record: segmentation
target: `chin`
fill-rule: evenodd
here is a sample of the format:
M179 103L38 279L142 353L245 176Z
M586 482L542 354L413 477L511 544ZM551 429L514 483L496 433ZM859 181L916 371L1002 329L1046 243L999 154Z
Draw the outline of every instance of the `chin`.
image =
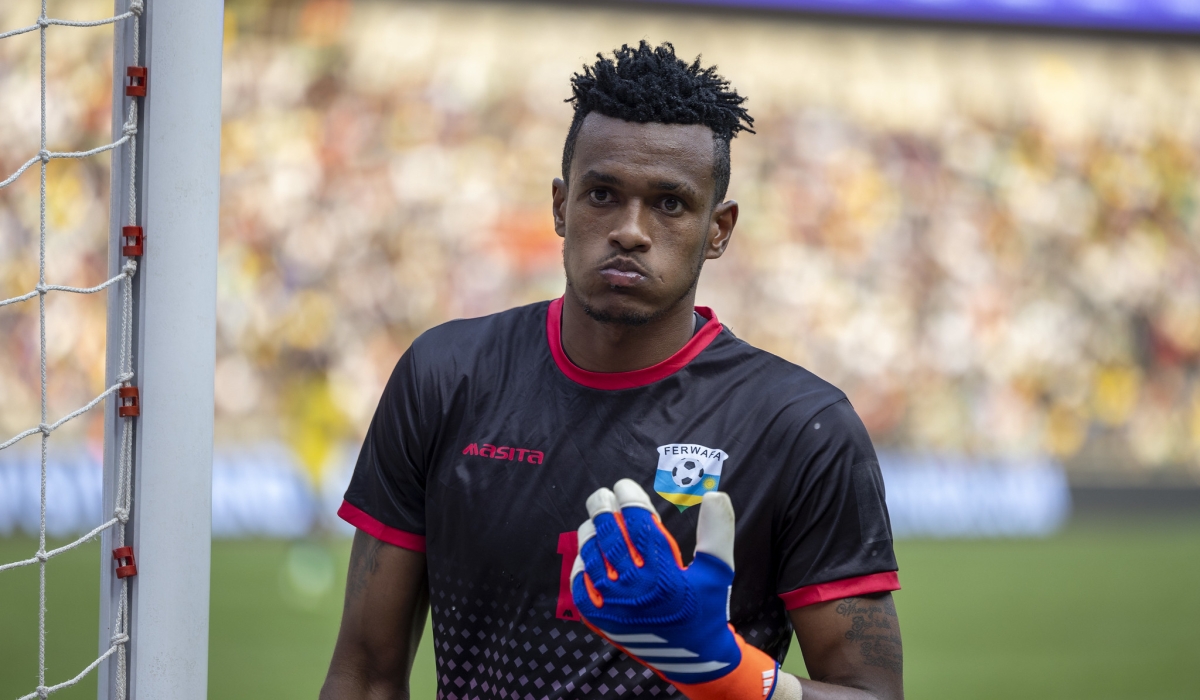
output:
M577 299L589 317L602 323L635 326L644 325L662 316L668 309L661 309L633 297L628 292L606 289L586 297L576 294Z

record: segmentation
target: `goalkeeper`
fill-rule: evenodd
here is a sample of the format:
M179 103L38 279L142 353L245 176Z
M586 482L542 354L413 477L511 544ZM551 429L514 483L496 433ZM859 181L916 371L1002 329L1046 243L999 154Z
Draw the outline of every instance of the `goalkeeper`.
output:
M891 700L903 697L901 637L890 592L900 588L879 468L867 433L843 393L805 370L737 339L709 308L693 306L701 270L729 246L740 206L728 199L731 139L754 125L741 96L711 67L678 59L670 45L641 44L603 56L572 78L574 114L563 149L562 176L552 182L552 217L563 247L566 288L561 298L436 327L419 337L400 359L377 408L339 515L357 527L339 636L321 698L407 698L411 664L427 618L431 620L439 696L445 700L687 697L693 700ZM795 634L810 677L802 680L778 670Z

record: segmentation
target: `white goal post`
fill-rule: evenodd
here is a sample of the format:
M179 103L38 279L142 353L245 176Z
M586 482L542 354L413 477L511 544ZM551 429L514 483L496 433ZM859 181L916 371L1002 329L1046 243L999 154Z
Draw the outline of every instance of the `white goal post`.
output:
M207 695L207 677L216 282L219 184L221 69L224 10L222 0L146 0L140 24L140 61L135 54L134 23L115 26L113 132L120 138L131 98L141 102L136 155L136 222L129 220L129 159L113 156L109 274L118 275L124 266L122 227L136 223L144 233L134 284L132 367L140 411L134 429L132 505L123 543L114 527L101 534L99 647L102 653L112 645L122 585L115 574L114 548L131 546L137 573L129 578L128 692L118 686L118 658L112 654L97 668L99 700L139 699L203 700ZM105 404L104 513L112 512L116 504L122 422L118 416L118 399ZM109 288L107 381L111 384L121 375L117 345L121 336L123 303L119 288ZM146 67L146 97L126 97L128 67ZM129 0L116 0L116 12L124 12Z

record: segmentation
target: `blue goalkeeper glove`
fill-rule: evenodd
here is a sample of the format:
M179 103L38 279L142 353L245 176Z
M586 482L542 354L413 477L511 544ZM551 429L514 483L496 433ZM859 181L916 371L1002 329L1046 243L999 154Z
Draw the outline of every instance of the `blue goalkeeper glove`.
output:
M769 700L774 692L778 666L774 659L744 641L728 623L731 588L734 577L734 511L727 494L715 491L704 494L698 519L696 553L691 565L684 567L677 543L662 525L645 491L634 480L622 479L612 489L599 489L587 499L589 518L578 529L579 552L571 573L572 597L586 624L608 641L674 685L692 700Z

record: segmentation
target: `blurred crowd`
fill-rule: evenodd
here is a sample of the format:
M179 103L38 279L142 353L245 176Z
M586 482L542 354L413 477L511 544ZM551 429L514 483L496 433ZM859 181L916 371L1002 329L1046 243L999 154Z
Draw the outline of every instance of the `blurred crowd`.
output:
M1060 466L1047 461L1018 463L930 454L912 455L883 451L879 454L892 530L896 538L977 538L1047 536L1062 528L1072 507L1067 477ZM351 476L358 445L348 442L341 446L318 481L308 479L294 452L277 443L221 445L215 450L212 474L212 533L215 538L251 537L293 539L318 532L350 537L355 528L336 516ZM55 449L47 469L46 529L51 538L84 534L103 522L101 510L102 479L101 456L75 447ZM35 449L19 449L0 457L0 538L20 534L37 537L40 527L40 453Z
M734 141L731 194L743 207L730 253L707 266L699 295L739 337L807 367L846 390L880 446L893 450L1065 461L1076 479L1200 479L1200 50L1184 44L795 22L674 10L582 9L563 5L248 0L227 2L216 391L218 439L229 442L283 439L317 482L344 442L361 437L394 362L418 333L449 318L484 314L562 293L560 243L551 226L549 196L570 114L568 77L595 53L641 38L674 41L684 57L703 52L748 98L757 133ZM50 166L50 282L94 283L106 275L107 159ZM75 40L51 42L51 148L96 145L109 139L110 33L81 29ZM103 300L50 297L51 417L65 413L102 387ZM0 178L37 151L37 39L0 41ZM10 434L37 423L37 319L35 302L0 310L0 429ZM26 293L37 280L37 174L0 193L0 297ZM29 24L37 9L25 0L0 7L0 27ZM110 3L64 2L64 12L101 16ZM97 434L85 420L76 435Z
M58 29L47 32L47 134L50 151L83 150L110 142L110 113L112 82L112 28ZM107 277L107 239L109 224L109 159L53 160L47 168L47 283L91 287ZM51 421L88 402L104 386L105 295L52 294L47 297L47 347L48 395ZM39 39L37 31L0 41L0 173L0 181L7 178L39 150ZM38 424L40 404L38 307L36 299L0 308L0 425L1 441ZM36 165L8 187L0 190L0 300L32 292L38 282L39 174ZM37 2L0 2L0 32L35 24L39 10ZM54 13L66 19L94 19L112 15L112 2L51 3ZM97 416L89 416L61 429L66 440L101 439Z

